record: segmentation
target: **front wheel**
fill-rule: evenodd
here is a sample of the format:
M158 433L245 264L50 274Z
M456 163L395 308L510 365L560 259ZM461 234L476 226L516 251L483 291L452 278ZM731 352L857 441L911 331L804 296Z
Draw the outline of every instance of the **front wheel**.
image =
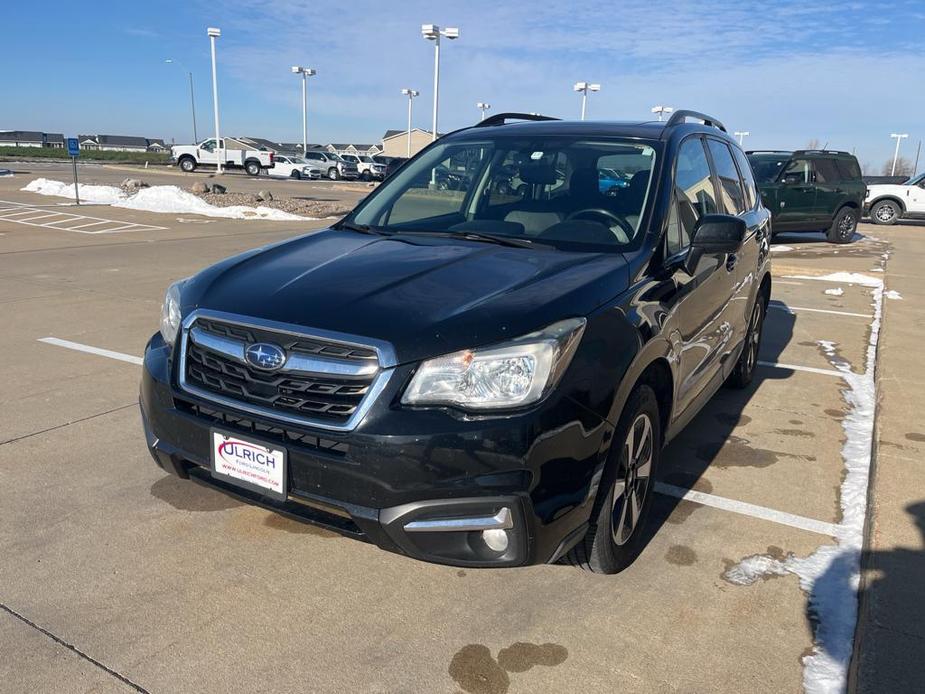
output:
M193 158L189 157L185 157L180 160L179 165L181 170L185 172L190 173L194 172L196 168L196 162Z
M901 218L901 208L894 200L882 200L873 205L870 212L870 218L873 223L883 225L893 225Z
M849 207L844 207L836 215L828 232L827 237L830 242L842 244L851 242L857 227L859 219L859 214L857 210Z
M336 181L340 179L340 174L337 167L331 167L328 171L328 178L333 181Z
M765 311L765 298L763 292L759 292L755 299L755 303L749 323L744 346L736 364L726 383L730 387L740 389L745 388L751 384L758 361Z
M301 177L301 173L297 170L293 170L291 174L291 178L298 180L300 180L302 176Z
M245 163L245 169L248 175L256 177L260 174L261 168L259 162L253 161L249 161Z
M661 436L659 412L656 394L648 384L639 384L632 392L623 411L613 440L611 452L601 483L588 531L585 536L569 553L568 561L593 573L611 574L618 573L629 566L643 549L645 542L644 528L651 502L654 481L661 449Z

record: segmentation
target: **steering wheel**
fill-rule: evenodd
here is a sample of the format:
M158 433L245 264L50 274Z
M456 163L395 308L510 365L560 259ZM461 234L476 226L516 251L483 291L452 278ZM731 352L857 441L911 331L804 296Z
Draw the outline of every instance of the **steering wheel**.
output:
M596 217L605 219L607 227L612 227L615 223L623 232L624 238L620 238L620 234L616 234L620 243L628 243L630 239L635 233L635 229L626 221L607 209L601 208L585 208L571 213L566 217L566 221L590 217Z

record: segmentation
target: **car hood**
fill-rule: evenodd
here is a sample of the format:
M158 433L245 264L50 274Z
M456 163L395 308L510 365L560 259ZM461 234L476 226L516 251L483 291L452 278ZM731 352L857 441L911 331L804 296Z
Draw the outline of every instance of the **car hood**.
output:
M355 232L326 230L229 258L195 275L184 285L182 303L183 315L198 307L352 335L388 341L394 347L398 364L518 337L566 318L587 315L628 287L628 267L621 253L571 253L550 248L522 249L466 240L409 234L393 237L379 237Z

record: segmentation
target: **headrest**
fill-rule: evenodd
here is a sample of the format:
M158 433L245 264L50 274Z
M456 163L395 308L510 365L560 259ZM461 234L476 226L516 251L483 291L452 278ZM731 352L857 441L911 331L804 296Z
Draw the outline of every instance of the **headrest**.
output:
M551 185L557 182L557 178L555 168L549 165L538 163L526 163L520 166L519 176L526 184Z

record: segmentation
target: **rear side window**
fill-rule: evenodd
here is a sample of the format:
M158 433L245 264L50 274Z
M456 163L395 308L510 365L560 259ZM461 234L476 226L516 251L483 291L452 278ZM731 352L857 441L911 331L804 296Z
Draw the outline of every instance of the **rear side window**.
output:
M853 158L839 158L834 161L842 181L861 181L862 177L860 168L857 160Z
M748 209L752 209L756 204L758 197L756 183L751 166L746 156L742 150L737 148L732 148L733 154L739 169L740 175L744 185Z
M817 159L813 162L815 170L815 182L821 184L839 182L842 178L836 166L835 159Z
M742 187L737 169L728 146L724 143L711 138L707 141L721 186L721 193L725 210L728 214L739 215L746 211L745 193Z

